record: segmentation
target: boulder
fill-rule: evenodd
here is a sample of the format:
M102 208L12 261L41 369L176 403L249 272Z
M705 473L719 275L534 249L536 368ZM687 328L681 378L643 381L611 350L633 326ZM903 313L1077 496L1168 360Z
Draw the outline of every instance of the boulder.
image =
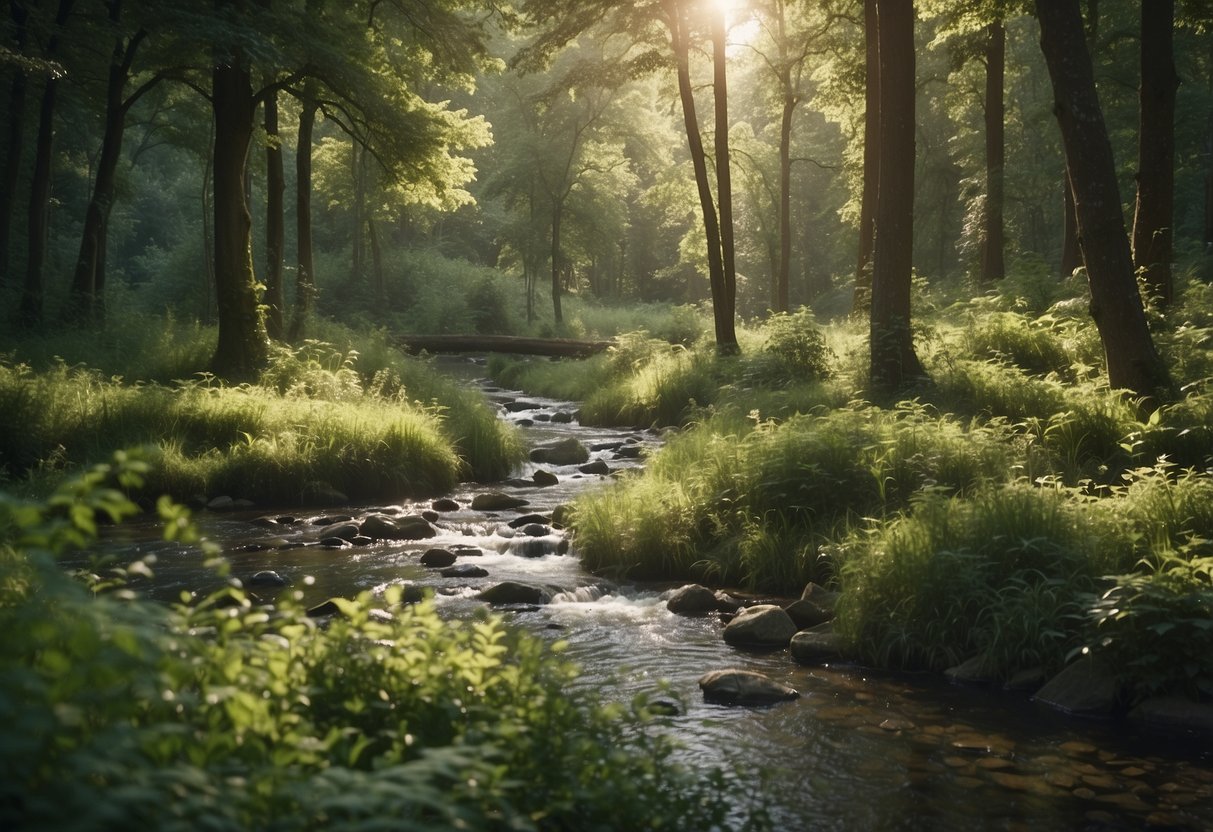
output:
M535 471L532 476L532 480L535 485L541 487L548 487L557 485L560 481L556 475L550 472L541 469Z
M618 448L614 454L614 459L639 459L644 453L643 447L639 445L626 445Z
M351 545L363 547L372 545L375 541L373 538L365 535L359 534L350 539L349 541Z
M506 525L512 529L517 529L532 524L546 524L549 520L543 515L535 513L531 513L520 516L509 521Z
M459 503L452 499L448 498L443 498L432 501L431 505L431 510L438 512L449 512L456 511L460 509Z
M531 537L542 537L550 534L552 530L547 526L541 523L529 523L518 529L523 535Z
M288 584L288 581L275 571L269 570L263 570L257 572L250 577L246 583L250 586L283 587Z
M441 568L448 567L455 563L457 558L455 554L447 549L439 548L431 548L424 553L420 559L420 563L425 566L433 568Z
M366 518L361 525L361 533L376 540L417 540L430 538L436 536L437 532L423 516L411 515L395 518L380 514L375 514Z
M322 515L311 520L311 525L323 526L327 526L340 523L350 522L354 519L349 515Z
M682 615L700 615L715 612L718 608L718 602L714 592L698 584L689 584L674 590L667 600L667 607L671 612Z
M802 593L801 599L810 601L822 608L829 610L832 614L835 610L838 598L840 593L829 590L813 582L809 582Z
M232 511L235 507L235 501L229 496L217 496L206 503L206 509L213 511Z
M339 537L325 537L320 540L320 547L328 549L339 549L347 547L351 545L349 541Z
M547 590L541 587L530 584L512 581L506 581L488 588L479 593L477 597L481 600L493 605L527 604L545 604L549 602L551 597Z
M558 525L567 525L571 515L572 511L570 506L565 504L560 504L553 508L551 515L551 523Z
M536 403L530 402L523 400L516 400L503 403L504 409L511 413L516 413L524 411L537 409L540 405Z
M844 645L841 637L834 632L832 622L827 622L794 634L790 642L789 647L792 656L799 663L813 666L832 663L844 659Z
M722 612L728 614L734 614L744 606L744 602L740 599L723 590L718 590L714 593L717 604L717 609Z
M699 679L698 683L703 693L705 701L721 704L750 706L757 705L768 705L797 698L800 694L795 689L770 679L756 672L737 669L725 669L709 672Z
M440 575L446 578L462 578L466 579L488 577L488 571L482 567L471 563L460 563L448 567L441 570Z
M802 598L787 606L785 610L792 619L799 629L807 629L834 619L833 609L825 607L812 600Z
M334 523L324 527L319 530L318 535L322 540L328 538L339 538L347 542L362 532L358 523L348 521Z
M1105 664L1090 656L1085 656L1066 667L1049 681L1036 693L1034 700L1070 714L1096 716L1110 716L1115 709L1118 699L1118 687L1114 674Z
M600 459L597 459L593 461L578 467L579 472L589 475L607 475L612 471L606 462Z
M479 511L494 511L518 508L528 505L528 500L500 492L485 492L476 495L472 500L471 509Z
M1031 693L1036 691L1046 682L1046 674L1042 667L1037 666L1021 670L1014 673L1004 686L1006 690Z
M788 614L778 605L764 604L742 610L726 627L723 633L724 640L731 645L765 648L785 648L797 631L797 627Z
M573 420L573 414L566 411L556 411L551 416L551 422L559 424L570 424Z
M536 463L555 465L573 465L587 462L589 458L589 451L581 442L573 437L553 443L543 445L533 449L530 453L530 459Z

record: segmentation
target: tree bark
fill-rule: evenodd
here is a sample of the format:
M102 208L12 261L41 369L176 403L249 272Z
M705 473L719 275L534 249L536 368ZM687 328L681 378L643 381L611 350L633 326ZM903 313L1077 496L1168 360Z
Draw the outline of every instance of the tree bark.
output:
M781 0L776 6L779 46L781 53L780 81L783 92L783 102L780 127L779 244L775 311L788 313L790 304L791 232L791 141L793 118L800 99L792 85L791 68L788 64L785 5Z
M367 235L371 253L372 277L372 292L375 300L382 303L386 298L385 278L381 247L376 223L373 217L368 215L366 219Z
M714 313L720 321L718 328L724 329L724 338L717 338L717 351L722 354L736 354L740 352L734 329L736 294L735 248L730 165L725 16L723 10L715 10L712 15L713 67L714 80L713 89L715 124L715 153L723 276L723 283L721 295L713 298Z
M854 294L851 313L854 317L867 314L871 307L872 275L872 258L875 236L875 214L879 181L880 68L877 34L877 0L864 0L865 40L865 96L863 178L860 213L858 255Z
M6 112L6 148L3 180L0 184L0 288L10 282L11 238L14 200L20 175L23 143L25 104L29 76L19 67L15 67ZM14 47L17 54L23 54L28 37L27 28L28 10L24 2L10 0L10 16L14 30Z
M915 139L915 90L914 7L912 0L877 0L877 14L880 90L880 175L876 213L876 233L870 319L871 381L875 390L893 392L924 373L913 347L911 328L911 297Z
M1174 213L1174 137L1175 103L1179 79L1175 69L1173 48L1174 0L1150 0L1141 4L1141 70L1137 190L1132 239L1133 267L1143 274L1145 290L1163 309L1172 304L1174 292L1171 267Z
M1077 219L1072 186L1068 169L1063 174L1062 182L1063 188L1063 238L1061 260L1061 275L1063 279L1071 277L1075 270L1083 266L1081 249L1079 244Z
M1041 27L1041 44L1053 87L1056 115L1060 127L1075 201L1080 243L1091 293L1091 311L1103 344L1110 386L1149 397L1168 385L1168 375L1151 338L1134 274L1121 206L1113 154L1096 91L1091 60L1084 34L1079 0L1036 0L1035 6Z
M1002 20L987 25L985 105L985 142L986 190L982 252L982 280L987 283L1005 278L1004 198L1005 121L1004 106L1006 30Z
M245 190L245 170L254 127L255 102L252 91L250 71L241 48L236 48L229 54L216 54L212 77L212 104L215 120L214 165L215 269L219 335L211 369L221 377L242 382L254 379L268 359L268 339L258 303L251 251L251 220ZM228 4L225 0L217 0L220 8Z
M689 70L690 33L686 10L680 0L666 0L672 47L675 56L679 91L689 148L696 180L707 245L707 254L717 349L726 351L737 342L732 315L727 315L724 306L725 283L721 244L720 228L707 171L706 156L700 132Z
M360 283L364 275L364 252L362 231L365 209L366 175L365 166L365 151L360 153L361 146L357 140L352 140L351 155L351 172L354 186L352 211L353 212L350 284Z
M297 136L296 161L296 183L297 259L296 294L290 326L289 339L294 344L300 340L315 294L313 241L312 236L312 162L314 124L318 105L316 99L305 86L304 95L301 100L301 110Z
M283 156L279 131L277 93L268 96L264 104L264 123L267 141L266 150L266 252L267 262L264 299L267 333L272 339L281 340L285 337L284 313L285 305L283 278L283 266L285 254L285 231L284 200L285 184Z
M58 86L58 75L47 76L40 105L39 128L29 203L26 274L18 312L18 321L25 326L36 326L42 322L44 301L44 281L43 274L49 226L52 157L54 134L54 115ZM45 54L46 60L54 60L58 52L61 32L70 15L74 0L60 0L53 29Z
M562 202L558 200L553 203L550 240L551 244L550 254L551 266L551 292L555 324L559 325L563 322L561 301L562 287L560 278L561 256L561 230L563 207Z

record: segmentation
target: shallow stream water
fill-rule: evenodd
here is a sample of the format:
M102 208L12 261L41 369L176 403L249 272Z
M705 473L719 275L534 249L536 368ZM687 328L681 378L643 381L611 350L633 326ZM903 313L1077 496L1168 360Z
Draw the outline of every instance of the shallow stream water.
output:
M508 528L508 521L525 513L547 514L589 488L605 486L610 476L580 474L576 466L526 465L520 480L542 467L560 478L552 487L465 484L450 495L462 508L438 516L439 537L419 542L385 542L330 551L316 545L317 518L382 510L407 515L430 508L430 501L293 513L294 522L266 525L266 508L236 513L198 513L204 533L227 548L235 576L246 578L261 570L275 570L313 602L401 582L432 587L443 613L457 618L482 605L475 592L507 579L557 587L552 603L508 611L507 617L543 638L569 642L568 656L583 668L578 682L619 700L667 690L685 706L664 722L683 744L687 761L736 769L757 801L766 802L780 830L1129 830L1152 829L1213 830L1213 749L1207 741L1142 732L1127 725L1079 720L1034 704L1022 694L950 685L935 676L887 673L856 666L801 668L785 652L746 653L724 644L718 617L679 617L666 610L660 587L615 586L581 570L575 551L522 558L519 547L557 548L561 532L530 539ZM502 403L523 401L501 416L521 425L532 446L575 436L616 473L644 464L605 447L636 445L648 452L659 447L660 438L649 432L599 429L548 421L554 413L574 414L576 405L488 388L488 395ZM756 670L798 689L800 699L767 708L734 708L704 703L696 683L701 674L728 666ZM115 544L130 552L156 552L156 593L174 598L181 590L205 591L207 578L198 553L157 543L154 529L136 524L116 530ZM445 578L419 564L420 554L433 547L476 547L482 554L459 559L485 568L487 578ZM475 493L501 489L529 501L523 508L493 514L467 509ZM482 371L473 364L450 364L453 373L474 376Z

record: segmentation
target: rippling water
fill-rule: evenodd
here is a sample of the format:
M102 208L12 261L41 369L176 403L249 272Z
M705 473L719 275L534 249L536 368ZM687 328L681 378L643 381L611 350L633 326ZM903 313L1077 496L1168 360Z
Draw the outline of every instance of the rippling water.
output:
M748 784L754 801L768 806L779 827L791 830L1123 830L1156 829L1213 830L1213 752L1208 743L1142 733L1123 725L1082 721L1033 705L1021 695L946 685L938 677L885 673L857 667L805 668L793 663L785 651L749 654L724 644L718 617L679 617L668 612L657 587L613 586L582 571L574 552L527 559L518 555L521 539L553 551L560 537L522 538L505 524L521 513L543 513L609 478L528 463L523 479L540 466L560 476L559 486L506 488L531 502L524 510L488 514L462 509L439 517L440 536L431 540L334 550L302 545L315 539L314 516L295 515L302 522L266 528L255 523L260 514L204 515L200 522L209 536L227 546L235 575L245 577L265 568L279 572L311 602L401 582L433 587L443 614L460 617L481 604L472 597L482 588L507 579L548 585L555 595L551 604L505 613L510 620L548 639L568 642L568 655L584 670L578 682L624 702L641 693L679 698L684 706L662 723L680 739L687 763L726 766ZM727 666L757 670L800 691L800 699L767 708L733 708L703 703L696 682L705 672ZM157 553L155 594L165 597L209 588L197 553L157 543L152 528L135 525L116 530L110 543L126 552ZM534 420L537 415L574 411L574 405L516 394L490 393L501 399L524 399L537 407L502 416L525 425L533 445L573 436L588 446L624 443L655 449L659 439L647 432L603 430ZM490 577L477 579L442 578L417 562L427 548L473 546L482 554L461 559L485 567ZM642 464L604 449L593 453L617 471ZM468 484L450 496L465 507L483 487ZM415 513L430 507L428 501L381 507L397 513Z

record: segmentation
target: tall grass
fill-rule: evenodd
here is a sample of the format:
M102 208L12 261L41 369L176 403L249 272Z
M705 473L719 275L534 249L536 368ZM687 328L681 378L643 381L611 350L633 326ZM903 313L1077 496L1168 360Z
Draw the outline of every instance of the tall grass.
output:
M300 504L340 493L351 499L401 498L444 491L465 477L491 481L507 475L522 459L521 441L476 394L441 378L425 364L391 352L383 335L370 335L355 341L368 350L366 359L354 346L341 349L314 340L297 349L277 348L261 385L227 388L205 374L173 385L128 383L97 370L57 362L38 373L27 364L0 363L0 463L10 481L34 474L51 482L60 470L91 463L124 446L151 445L157 462L148 486L182 499L225 494L262 503Z

